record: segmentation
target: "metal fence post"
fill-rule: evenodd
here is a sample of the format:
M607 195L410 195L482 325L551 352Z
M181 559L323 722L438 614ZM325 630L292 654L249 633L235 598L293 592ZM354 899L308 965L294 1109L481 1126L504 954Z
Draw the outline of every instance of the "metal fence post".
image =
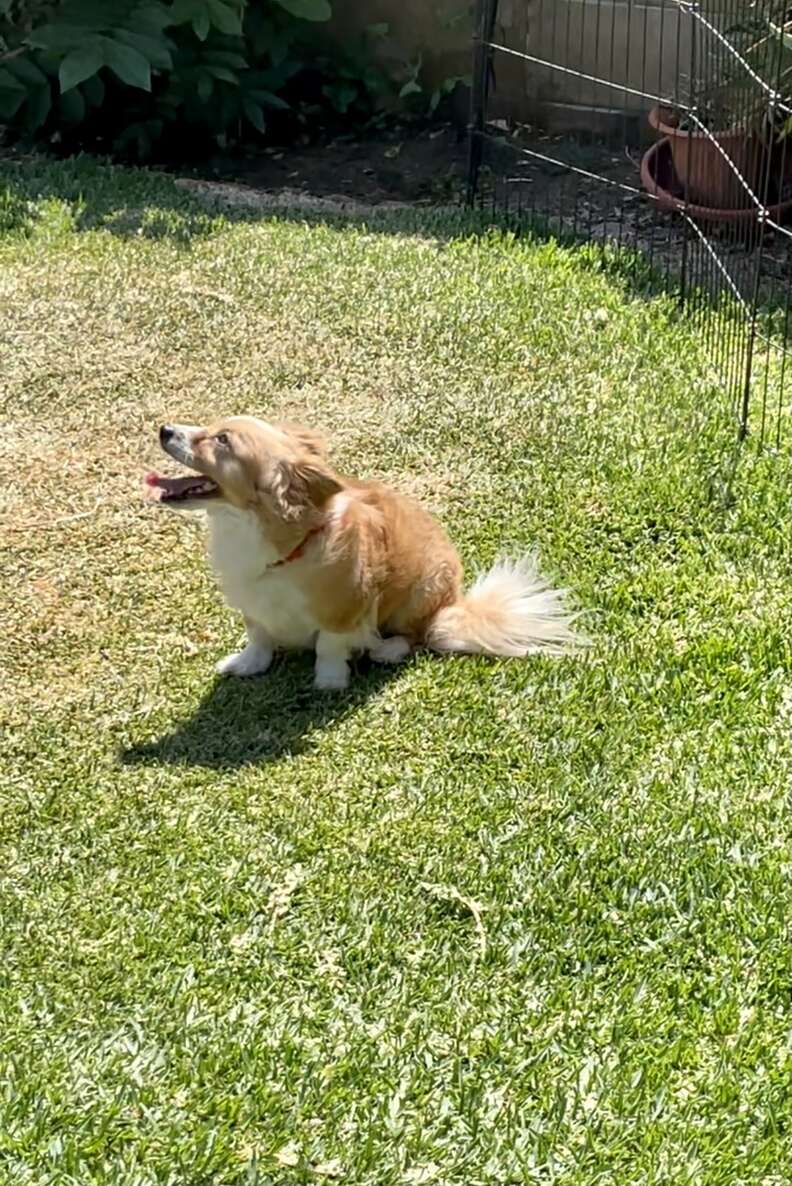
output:
M483 149L483 136L486 124L487 104L492 66L492 52L488 45L492 39L499 0L476 0L473 36L473 64L471 82L470 114L468 129L467 203L472 206L476 199Z

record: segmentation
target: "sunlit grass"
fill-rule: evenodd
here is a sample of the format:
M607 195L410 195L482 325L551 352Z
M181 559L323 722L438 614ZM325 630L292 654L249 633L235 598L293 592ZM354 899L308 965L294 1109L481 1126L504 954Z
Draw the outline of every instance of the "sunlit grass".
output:
M0 684L3 958L0 970L0 1180L16 1184L227 1186L340 1180L362 1186L779 1184L790 1181L790 791L792 714L789 480L777 461L740 468L730 509L709 495L734 439L693 337L674 308L589 251L505 236L459 216L386 215L367 226L206 211L167 180L87 164L7 166L0 216L4 681ZM157 459L157 424L244 411L299 418L325 429L341 467L390 480L430 504L446 522L472 571L502 551L539 547L548 573L572 587L595 645L583 661L507 663L421 658L395 674L361 666L349 694L336 700L313 693L308 658L285 658L262 680L217 683L212 665L239 635L208 574L199 525L143 506L139 477Z

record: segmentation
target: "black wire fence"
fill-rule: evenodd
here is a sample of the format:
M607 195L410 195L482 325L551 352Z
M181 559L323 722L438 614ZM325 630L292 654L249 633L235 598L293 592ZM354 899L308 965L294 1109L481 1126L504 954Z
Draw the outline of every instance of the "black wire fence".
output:
M666 287L696 319L701 338L735 417L739 435L776 448L792 443L792 356L787 346L792 320L792 2L782 0L476 0L468 186L468 199L543 226L556 234L625 248L637 276Z

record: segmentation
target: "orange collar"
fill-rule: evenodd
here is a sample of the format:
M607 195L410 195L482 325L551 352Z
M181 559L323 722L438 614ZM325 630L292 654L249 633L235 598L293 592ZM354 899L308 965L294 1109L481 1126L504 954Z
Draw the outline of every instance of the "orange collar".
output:
M300 558L303 554L311 538L322 532L326 528L324 523L310 530L300 543L286 556L275 562L271 567L277 567L285 565Z

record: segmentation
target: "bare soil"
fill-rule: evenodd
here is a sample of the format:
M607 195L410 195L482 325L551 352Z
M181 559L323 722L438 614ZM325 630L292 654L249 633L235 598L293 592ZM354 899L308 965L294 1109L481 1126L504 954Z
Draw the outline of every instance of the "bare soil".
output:
M443 203L460 195L464 181L467 155L465 131L449 124L422 130L393 129L374 138L336 139L321 143L268 148L249 155L211 159L199 172L201 177L240 182L252 187L268 191L299 191L316 197L352 200L374 206L384 203Z

